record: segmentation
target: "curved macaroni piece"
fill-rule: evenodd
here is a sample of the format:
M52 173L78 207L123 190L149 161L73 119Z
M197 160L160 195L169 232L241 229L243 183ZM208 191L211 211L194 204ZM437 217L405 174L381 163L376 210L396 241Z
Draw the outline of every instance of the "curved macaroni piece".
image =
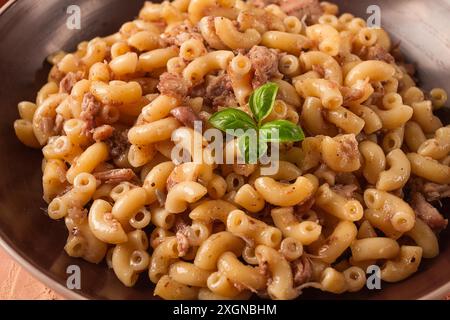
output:
M154 290L154 295L160 296L162 298L166 300L194 300L198 298L199 292L199 288L193 287L179 283L167 275L165 275L159 279Z
M339 54L340 48L340 43L341 41L339 33L336 29L331 26L323 24L316 24L306 28L306 34L308 38L319 43L318 47L320 51L324 52L330 56L335 56Z
M244 48L245 49L250 49L254 46L258 45L261 40L261 36L257 30L253 29L248 29L243 32L238 31L231 20L223 17L215 17L214 21L216 33L220 40L228 47L232 49Z
M293 184L284 184L276 181L272 178L266 177L261 177L255 180L255 188L265 200L265 201L277 206L292 206L301 203L312 195L317 190L318 184L318 179L311 175L298 177Z
M296 219L294 215L294 211L292 207L285 207L283 208L276 208L271 211L271 216L273 220L276 227L280 229L285 237L290 237L298 240L301 244L305 245L309 245L319 239L321 234L322 228L317 222L311 221L300 221Z
M187 181L176 184L168 193L167 198L165 203L165 207L168 212L175 213L180 213L186 210L188 203L193 203L199 200L207 193L207 189L199 183L191 181Z
M306 80L296 82L295 85L297 92L305 98L309 97L313 97L320 98L322 103L323 107L327 109L335 109L342 105L343 99L342 95L336 83L329 80L321 79L304 79Z
M335 192L330 188L328 184L323 184L317 191L315 198L315 202L317 206L325 211L330 214L335 216L341 220L354 221L359 221L363 216L364 212L363 208L361 204L358 200L354 199L349 199Z
M350 87L354 85L359 80L365 80L368 78L370 82L377 82L386 81L393 77L395 73L394 67L387 63L382 61L373 60L364 61L359 63L350 70L347 74L344 82L346 86Z
M450 166L439 163L438 161L428 157L425 157L416 153L408 153L407 157L411 165L411 171L413 174L439 184L450 184Z
M301 290L294 289L293 276L291 268L288 261L275 249L260 244L254 251L260 265L267 263L272 279L270 283L267 287L267 291L271 298L278 300L289 300L294 299L299 296Z
M127 235L129 240L125 243L116 245L113 251L112 258L112 267L117 277L125 286L129 287L134 286L138 279L140 273L147 269L149 264L150 258L146 251L148 247L148 240L144 231L136 230Z
M371 184L375 185L379 179L381 173L384 172L386 165L386 158L383 150L377 143L367 140L360 142L359 149L361 156L362 154L363 161L362 172L366 180Z
M338 257L347 249L356 238L357 233L357 229L354 223L349 221L340 221L336 226L330 236L326 239L325 244L320 247L317 251L317 255L319 256L321 260L327 263L331 263L335 262Z
M266 277L261 274L258 269L250 266L245 265L239 261L234 253L230 252L226 252L221 255L217 263L217 267L220 272L224 273L231 282L242 285L252 291L263 290L266 286Z
M342 135L332 138L327 136L323 138L321 145L322 158L325 164L336 172L352 172L357 170L361 167L360 156L357 146L358 145L354 134L348 134L346 135Z
M236 255L240 255L245 246L245 242L237 236L227 231L223 231L212 235L206 240L201 244L198 250L193 264L202 269L211 271L216 270L218 261L221 255L226 252L232 252Z
M93 234L100 240L106 243L114 244L118 244L123 243L128 241L128 238L126 234L119 221L116 220L111 213L112 207L108 202L100 199L94 201L89 211L89 226Z
M375 189L366 189L364 193L364 200L368 208L383 212L390 221L394 229L400 232L407 232L413 228L416 220L415 214L412 208L408 204L398 197L387 192Z
M256 245L261 244L274 248L278 248L280 244L282 237L281 231L278 229L268 225L261 221L246 215L243 211L239 210L233 210L228 216L226 224L228 231L242 238L248 239L256 244Z
M183 78L190 83L194 85L202 81L206 75L211 72L219 69L226 70L229 64L234 57L233 52L224 50L220 50L211 52L203 56L197 58L190 63L183 71Z
M400 149L396 149L389 153L386 157L386 161L389 168L390 169L380 172L376 184L376 188L383 191L392 191L397 189L401 189L407 182L410 177L411 167L410 163L408 159L404 153Z
M338 63L333 57L326 53L319 51L308 51L300 55L300 60L303 65L303 70L308 71L313 70L313 66L321 66L324 70L324 77L325 79L333 81L341 86L343 83L343 76L341 67Z
M411 275L416 272L420 264L422 256L422 248L414 246L402 246L400 249L400 253L398 257L393 260L388 260L381 270L381 279L387 282L397 282L403 280Z
M226 223L228 216L230 212L237 209L237 207L229 202L222 200L213 200L209 201L205 201L197 206L190 212L189 216L192 220L196 221L197 220L202 221L208 223L218 220L224 223Z

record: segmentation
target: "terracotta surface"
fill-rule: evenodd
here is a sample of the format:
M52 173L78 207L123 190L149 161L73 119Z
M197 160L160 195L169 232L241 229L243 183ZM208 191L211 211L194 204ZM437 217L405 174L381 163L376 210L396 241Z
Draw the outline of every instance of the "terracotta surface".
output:
M3 300L27 299L34 300L59 300L63 298L51 290L35 279L27 272L9 257L4 251L0 249L0 299Z

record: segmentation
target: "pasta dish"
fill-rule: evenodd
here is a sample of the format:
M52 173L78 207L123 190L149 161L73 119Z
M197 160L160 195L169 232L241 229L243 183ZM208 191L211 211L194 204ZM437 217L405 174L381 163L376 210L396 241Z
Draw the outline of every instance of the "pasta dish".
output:
M57 52L47 58L52 67L47 81L33 102L25 101L18 104L20 119L13 124L18 139L27 146L42 150L43 197L48 205L46 212L51 219L64 221L68 231L65 253L97 264L105 261L125 287L134 286L139 279L155 287L154 294L164 299L248 299L255 295L270 299L296 299L307 287L338 294L363 290L373 269L382 282L399 282L416 273L422 261L439 255L438 235L448 224L440 212L439 200L450 196L450 131L433 112L446 104L447 93L438 87L426 93L416 85L414 65L408 64L386 31L348 13L340 13L337 5L316 0L176 0L156 4L147 1L135 20L123 24L115 34L81 42L73 53ZM250 131L258 144L252 145Z

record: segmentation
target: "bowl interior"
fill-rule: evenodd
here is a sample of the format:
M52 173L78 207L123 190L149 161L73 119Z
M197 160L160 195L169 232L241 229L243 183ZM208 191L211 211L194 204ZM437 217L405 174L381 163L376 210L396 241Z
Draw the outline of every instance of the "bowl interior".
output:
M12 125L18 114L16 108L18 102L25 100L34 100L37 91L45 82L50 67L44 61L49 54L61 49L68 51L74 50L79 42L115 32L122 23L135 17L144 0L78 0L82 19L80 30L69 30L66 25L68 16L66 9L74 1L66 0L50 0L44 1L22 0L14 3L0 16L0 75L2 84L0 88L0 103L2 107L0 122L0 238L9 252L44 282L64 295L73 298L79 297L99 299L153 299L152 287L147 277L143 274L135 288L125 288L104 263L96 265L68 257L63 250L67 234L64 224L50 220L44 213L45 204L41 196L41 152L23 147L15 137ZM336 2L341 5L341 12L350 12L363 18L368 16L366 10L369 5L376 4L380 7L382 26L396 38L401 40L401 47L411 61L417 62L420 77L424 88L429 89L436 86L443 87L450 93L450 60L445 60L450 54L450 1L423 1L419 0L387 1L356 1L345 0ZM427 261L421 266L421 271L410 279L394 285L383 284L382 289L338 296L328 295L315 290L306 290L302 298L335 299L417 299L433 292L450 281L450 238L448 230L441 235L441 254L438 258ZM81 290L71 291L66 288L67 268L71 265L78 265L81 269ZM446 110L440 113L447 123L450 118ZM445 205L441 211L447 215L450 207Z

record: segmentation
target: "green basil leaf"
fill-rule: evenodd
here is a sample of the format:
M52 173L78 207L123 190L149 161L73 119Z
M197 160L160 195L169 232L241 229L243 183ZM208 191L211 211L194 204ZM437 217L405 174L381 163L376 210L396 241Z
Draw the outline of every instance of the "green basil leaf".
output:
M289 121L285 120L277 120L264 124L260 129L260 137L266 141L275 142L295 142L304 140L305 136L301 128L297 125ZM278 133L278 138L276 138L276 133Z
M216 128L223 131L240 129L244 130L252 129L257 130L256 124L252 118L245 112L238 109L232 108L227 108L212 115L209 120L209 123Z
M254 132L251 134L245 134L238 137L238 146L240 155L242 156L245 161L245 163L256 164L258 159L258 143L256 131L252 131Z
M252 112L255 119L259 123L267 117L272 111L278 91L278 85L274 83L269 82L255 90L252 94L249 99L249 106Z

